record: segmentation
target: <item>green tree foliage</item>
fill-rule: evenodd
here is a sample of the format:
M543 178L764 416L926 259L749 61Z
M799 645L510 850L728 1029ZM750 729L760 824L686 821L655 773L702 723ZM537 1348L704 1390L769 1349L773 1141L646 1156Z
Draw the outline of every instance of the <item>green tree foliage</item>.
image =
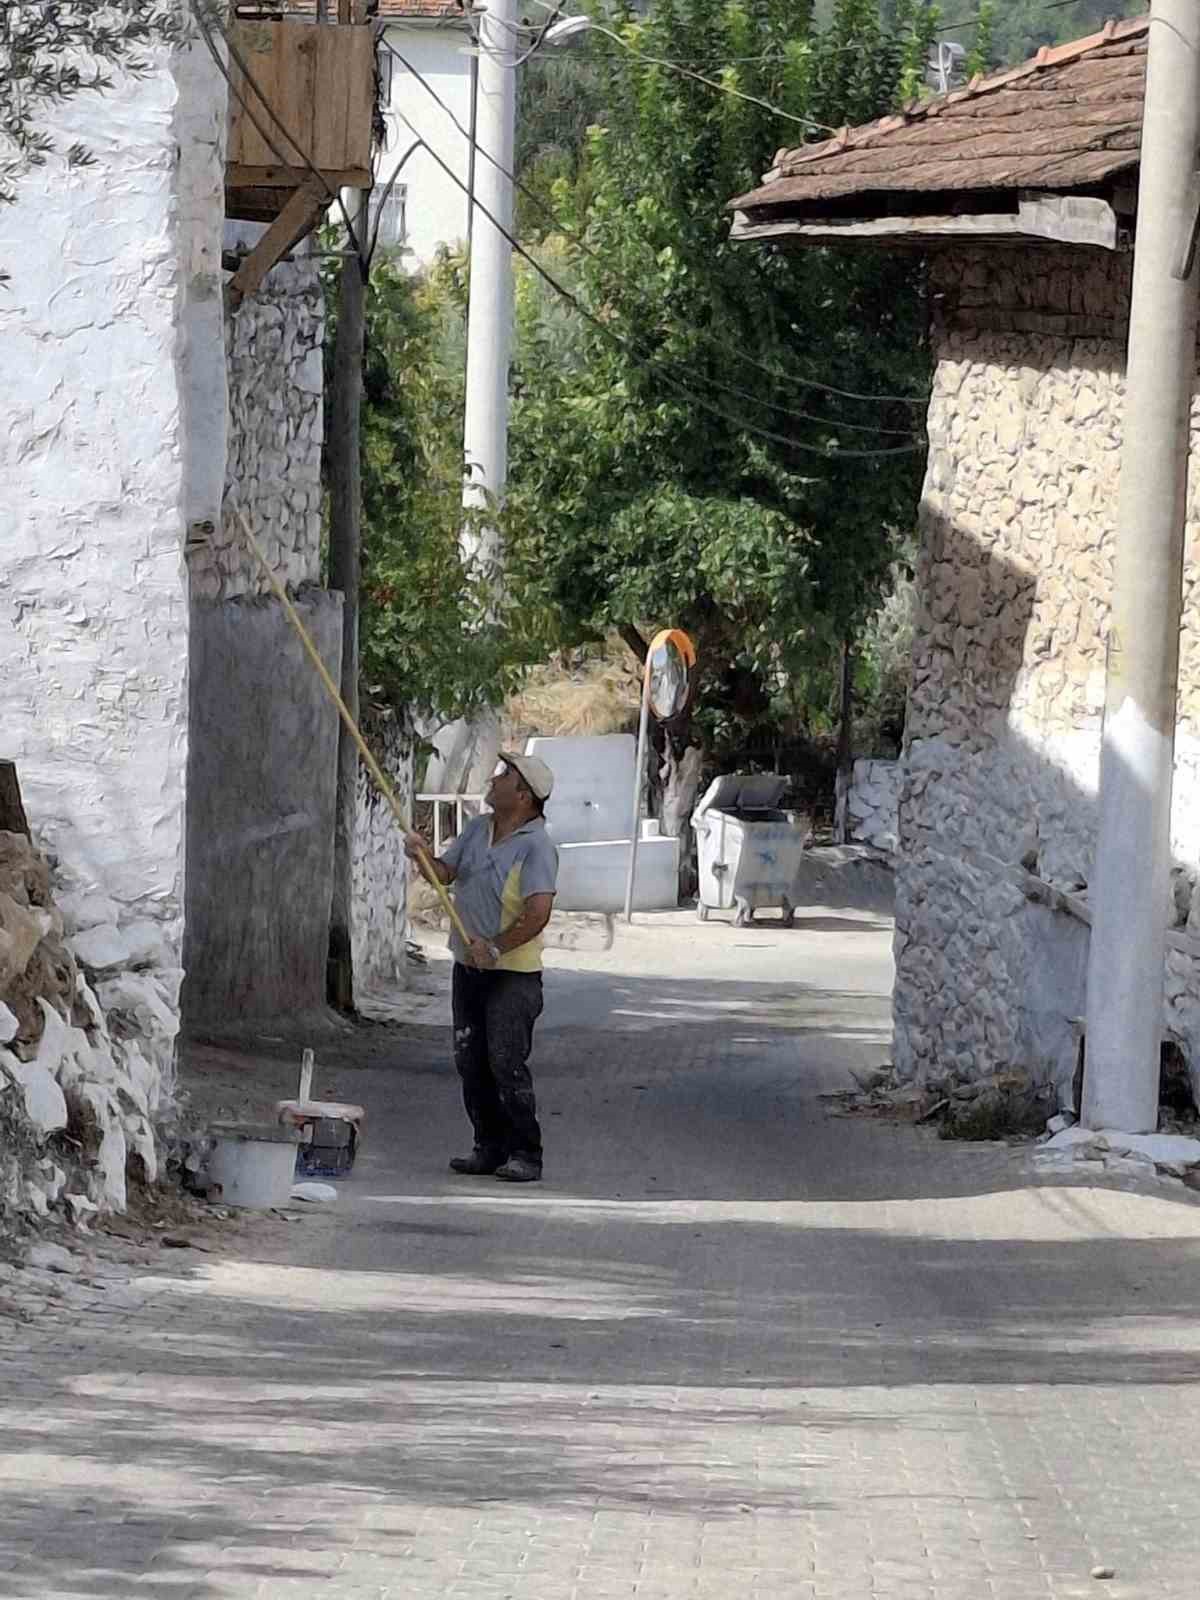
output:
M561 183L582 187L587 183L585 158L589 127L604 121L604 80L587 57L574 52L548 49L533 55L521 69L518 76L515 167L523 188L516 195L517 232L523 240L539 240L553 230L550 221L555 187Z
M786 254L729 240L728 200L756 184L778 148L884 111L913 89L936 16L901 0L896 27L884 29L876 0L837 0L827 27L813 28L809 6L792 0L662 0L648 17L614 22L629 50L607 43L590 60L602 82L606 122L589 133L582 184L558 183L553 200L567 227L545 247L593 315L564 336L552 289L523 271L507 528L511 585L530 616L557 620L561 644L652 621L683 625L700 643L708 734L719 746L770 713L777 685L830 654L875 609L893 557L894 531L911 523L923 463L916 436L928 373L915 271L898 258L817 251ZM695 69L730 91L768 102L795 120L655 63L651 57L705 63ZM861 400L816 386L900 399Z
M13 200L18 178L31 167L43 165L57 144L48 126L58 106L82 92L111 90L114 82L108 69L117 68L136 76L148 70L144 50L155 42L173 41L181 35L185 16L177 0L41 0L5 0L0 6L0 202ZM91 159L83 146L73 142L62 151L69 163L83 165Z
M392 259L376 258L368 290L362 419L363 557L360 624L363 694L377 701L451 719L483 705L498 703L513 686L526 657L524 635L513 626L485 573L465 570L458 555L461 530L464 281L461 264L447 260L426 279L410 277ZM331 268L324 277L330 336L326 341L327 358L333 347L337 305L336 272Z

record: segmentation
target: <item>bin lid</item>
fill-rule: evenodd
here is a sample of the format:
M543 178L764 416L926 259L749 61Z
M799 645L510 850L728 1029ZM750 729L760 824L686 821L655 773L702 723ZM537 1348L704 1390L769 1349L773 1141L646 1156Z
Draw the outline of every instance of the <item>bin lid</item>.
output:
M727 811L744 810L763 810L776 808L788 784L788 778L776 774L730 774L719 777L713 781L697 808L697 814L710 809Z

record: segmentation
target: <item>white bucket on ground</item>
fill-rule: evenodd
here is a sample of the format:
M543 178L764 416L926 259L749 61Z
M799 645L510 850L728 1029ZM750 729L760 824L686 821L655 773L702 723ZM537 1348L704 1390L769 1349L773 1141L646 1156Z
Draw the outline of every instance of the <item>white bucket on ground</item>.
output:
M238 1207L260 1209L283 1206L289 1202L294 1177L297 1135L292 1129L270 1124L230 1124L215 1124L210 1131L215 1144L207 1166L211 1183L220 1186L220 1203Z

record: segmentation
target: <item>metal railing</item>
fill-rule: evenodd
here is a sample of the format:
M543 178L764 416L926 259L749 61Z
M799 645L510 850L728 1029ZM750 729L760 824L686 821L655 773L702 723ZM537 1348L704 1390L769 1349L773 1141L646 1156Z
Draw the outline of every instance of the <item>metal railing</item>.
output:
M483 795L424 792L415 795L417 805L428 804L432 807L433 850L435 857L440 854L443 843L455 837L461 832L467 812L465 808L472 807L471 815L479 815L485 805ZM453 830L448 834L443 831L443 808L451 808L453 812Z

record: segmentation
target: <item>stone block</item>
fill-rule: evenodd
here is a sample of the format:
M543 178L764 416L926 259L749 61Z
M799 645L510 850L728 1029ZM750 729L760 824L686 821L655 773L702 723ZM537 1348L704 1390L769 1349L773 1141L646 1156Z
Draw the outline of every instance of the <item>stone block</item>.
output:
M50 923L45 913L29 906L20 904L8 894L0 892L0 958L0 990L10 984L25 971L37 947L50 929Z
M105 923L87 929L68 940L68 946L82 967L95 975L119 969L129 964L130 946L127 939L115 924Z
M54 1076L44 1067L35 1063L17 1063L8 1069L14 1074L22 1089L26 1116L33 1131L43 1139L66 1128L68 1120L66 1099Z
M98 892L74 892L57 896L57 905L63 919L64 930L69 934L76 934L103 924L115 925L120 919L120 908L116 901Z

